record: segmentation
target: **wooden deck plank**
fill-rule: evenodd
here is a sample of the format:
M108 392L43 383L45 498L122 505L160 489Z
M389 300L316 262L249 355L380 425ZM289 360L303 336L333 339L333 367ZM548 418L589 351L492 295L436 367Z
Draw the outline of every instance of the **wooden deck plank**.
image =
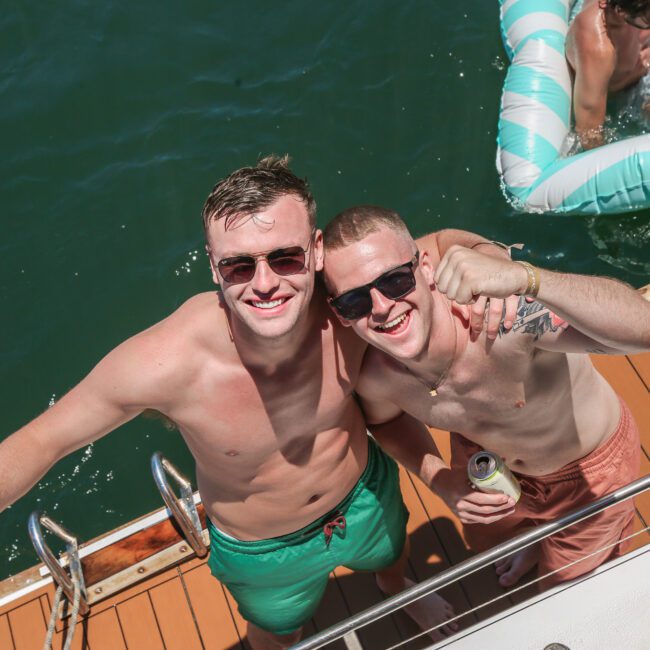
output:
M15 647L13 642L7 614L0 617L0 648L8 650L14 650Z
M33 650L36 648L42 648L45 638L47 629L40 603L38 599L34 599L8 613L8 618L13 638L14 646L16 650Z
M467 546L464 537L462 524L455 515L441 499L418 481L414 481L414 485L428 515L434 526L451 565L455 565L466 559L472 555ZM505 592L499 584L494 570L491 566L486 568L469 576L461 581L462 588L472 606L476 606ZM435 429L430 430L445 462L450 463L450 438L448 432ZM501 611L511 603L507 597L495 604L484 607L476 613L480 620Z
M615 389L628 405L634 416L639 428L641 439L641 443L646 452L650 451L650 399L647 389L626 358L621 356L592 355L592 361L597 369Z
M88 644L91 650L127 650L124 639L115 608L111 608L96 615L91 615L88 622Z
M44 619L48 625L55 597L56 588L52 582L44 588L40 593L39 600ZM67 628L71 620L67 617L64 619L57 618L56 622L54 639L65 638L65 634L61 635ZM80 629L83 620L81 616L77 616L77 627L74 638L73 647L77 648L77 635Z
M412 477L404 469L400 467L400 479L402 495L410 514L407 526L410 550L407 575L414 583L419 583L449 567L449 561L414 487ZM422 630L403 610L393 615L402 639L414 639L404 646L412 650L431 646L432 639L427 635L421 635ZM470 605L461 586L457 583L439 591L439 595L451 604L457 614L467 610ZM465 620L465 625L475 622L475 616ZM463 628L463 619L458 623Z
M644 354L628 355L628 360L634 367L637 373L638 373L645 384L647 389L650 390L650 353L646 353Z
M236 602L232 595L226 587L222 585L224 595L225 595L232 617L234 623L237 629L239 636L242 640L244 647L248 650L250 647L247 640L247 623L240 613Z
M179 571L178 567L172 567L160 573L149 577L143 581L135 584L93 605L91 614L95 615L118 605L167 581L174 579L179 576Z
M344 599L337 581L333 573L328 582L325 593L313 618L315 631L321 631L348 618L351 614ZM346 650L346 645L341 639L335 642L327 645L327 650ZM309 634L305 633L305 639Z
M165 650L160 632L148 592L144 592L124 602L120 603L117 607L117 613L124 636L128 648L142 648L148 650Z
M225 595L222 586L211 574L208 565L204 563L188 572L184 572L182 576L199 629L201 637L206 648L217 650L224 650L233 648L242 649L242 644Z
M207 563L209 558L209 554L207 557L201 558L194 556L189 559L183 561L177 568L181 573L185 573L193 571L194 569Z
M0 608L0 616L4 615L25 604L34 600L38 600L40 594L44 593L44 588L41 588L20 597Z
M180 576L175 579L164 583L150 590L149 593L159 627L161 631L166 650L202 650L202 645L192 611L186 596Z
M373 573L355 573L344 567L338 567L334 572L348 608L352 614L356 614L381 601L382 595L377 585ZM390 646L399 642L401 638L393 616L387 616L357 631L363 648L382 648Z
M410 556L410 563L413 568L415 581L420 582L442 571L450 566L450 560L445 551L425 509L414 483L408 475L406 471L400 468L400 479L403 497L410 512L409 521L407 527L411 549ZM466 611L470 606L469 600L459 584L441 590L439 594L453 606L456 613Z
M100 549L85 557L81 561L86 583L90 586L159 552L163 549L170 547L183 539L182 533L174 519L167 519L117 541L108 547ZM201 522L205 527L205 512L202 504L197 504L197 511Z
M80 620L74 628L71 646L71 650L83 650L87 649L87 639L86 634L89 621ZM57 625L52 640L52 650L63 650L68 634L68 627L71 619L67 618L63 621L57 621ZM41 602L49 620L51 612L50 606L44 597ZM45 633L42 640L45 641Z

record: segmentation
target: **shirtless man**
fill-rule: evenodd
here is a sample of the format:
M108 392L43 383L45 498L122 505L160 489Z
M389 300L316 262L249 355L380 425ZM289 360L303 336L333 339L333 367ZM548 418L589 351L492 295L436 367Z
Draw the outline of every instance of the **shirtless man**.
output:
M325 278L332 306L341 321L377 349L368 349L357 388L371 433L387 451L424 480L456 512L465 526L468 543L480 551L639 477L639 434L627 407L592 366L587 352L624 353L650 349L650 304L629 287L610 279L555 273L484 255L478 250L450 248L437 268L426 251L419 250L398 214L372 206L361 206L341 212L324 230ZM632 525L633 505L629 500L499 563L496 570L504 587L513 584L538 561L541 576L627 535ZM505 495L497 506L486 501L487 494L469 489L466 466L470 455L482 448L497 452L521 480L522 496L517 505ZM512 294L536 294L536 300L522 298L512 331L494 341L469 336L467 306L477 295L501 297ZM581 575L621 551L615 547L551 576L546 585ZM443 463L431 438L420 423L462 434L452 434L452 468Z
M353 395L366 345L332 316L315 273L322 268L322 231L315 229L315 203L308 186L288 169L286 160L271 158L233 173L215 186L202 211L214 280L222 291L195 295L167 318L126 341L107 355L81 382L44 413L0 444L0 511L26 492L59 458L99 438L147 409L156 409L176 423L196 461L198 487L211 523L211 569L230 589L249 623L248 638L254 648L286 647L299 639L301 626L317 608L331 569L339 565L376 572L381 590L392 595L408 586L404 578L406 509L402 503L395 463L369 441L362 414ZM451 607L437 597L408 611L421 626L429 628L450 617ZM450 230L426 238L432 250L455 238L470 246L485 239Z
M608 93L621 90L636 83L647 73L650 62L649 34L650 24L650 0L585 0L583 7L570 26L566 40L566 57L574 73L573 107L577 134L584 149L590 149L603 144L603 131Z

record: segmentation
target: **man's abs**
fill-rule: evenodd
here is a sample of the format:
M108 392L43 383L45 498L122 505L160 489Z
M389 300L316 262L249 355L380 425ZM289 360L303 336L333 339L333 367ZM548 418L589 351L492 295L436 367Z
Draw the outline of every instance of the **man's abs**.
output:
M261 462L240 457L230 468L227 463L209 463L197 462L197 479L199 489L206 512L216 526L225 533L244 541L266 539L294 532L333 510L355 486L367 463L368 440L364 424L352 431L337 429L321 432L303 445L302 453L292 456L277 450Z
M497 395L492 408L499 417L491 418L487 409L483 411L483 417L468 418L466 426L453 429L474 442L501 455L514 471L533 476L549 474L587 455L603 443L615 431L620 415L619 400L612 388L595 370L585 355L567 355L567 367L550 373L541 381L530 381L525 386L525 398L520 402L507 401L500 410Z

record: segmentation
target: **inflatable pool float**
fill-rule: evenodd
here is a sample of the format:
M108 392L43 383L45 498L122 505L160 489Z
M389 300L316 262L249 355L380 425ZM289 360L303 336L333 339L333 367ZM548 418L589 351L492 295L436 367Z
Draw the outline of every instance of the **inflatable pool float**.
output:
M510 64L504 84L498 127L496 163L506 197L515 208L528 212L544 212L588 215L625 212L650 207L650 134L632 137L571 156L566 157L563 148L571 127L572 88L569 69L565 56L565 39L574 2L570 0L500 0L501 33Z

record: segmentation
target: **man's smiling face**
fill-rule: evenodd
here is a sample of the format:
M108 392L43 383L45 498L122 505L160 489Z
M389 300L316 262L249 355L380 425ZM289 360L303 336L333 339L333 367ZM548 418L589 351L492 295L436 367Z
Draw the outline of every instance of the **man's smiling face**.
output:
M433 277L433 270L426 252L421 252L417 263L412 266L416 284L412 291L400 298L391 299L374 286L369 289L372 305L370 314L351 320L339 317L342 323L351 326L360 337L392 356L402 359L416 359L426 353L432 323L432 300L430 288ZM415 244L411 238L388 228L382 228L358 241L340 248L328 249L325 261L325 276L329 293L335 297L372 282L387 272L413 260L416 250Z
M287 335L295 326L302 314L306 313L313 294L316 270L322 269L322 237L320 231L312 232L305 204L294 195L288 194L282 196L272 204L247 218L241 220L226 230L224 219L219 219L211 224L208 233L213 280L222 287L224 299L234 317L240 320L258 337L277 338ZM295 273L284 275L275 272L264 255L256 260L254 274L250 280L243 282L228 282L219 271L218 262L224 259L265 254L272 251L296 247L305 250L303 267Z

